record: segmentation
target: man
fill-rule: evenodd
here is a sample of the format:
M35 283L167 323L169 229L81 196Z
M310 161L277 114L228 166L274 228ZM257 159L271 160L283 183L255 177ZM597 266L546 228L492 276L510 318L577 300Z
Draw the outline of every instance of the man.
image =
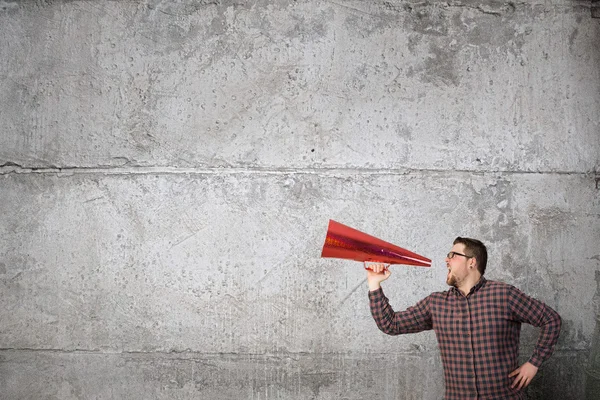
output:
M523 391L535 376L541 364L551 356L560 333L561 319L557 312L538 300L529 297L513 286L483 278L487 262L487 251L485 245L479 240L457 237L445 260L448 271L446 282L452 288L444 292L435 292L404 311L394 312L383 292L380 283L392 276L386 264L366 263L371 312L380 330L387 334L395 335L434 329L438 341L444 370L446 400L459 399L526 399ZM541 328L536 347L528 361L518 367L518 356L520 329L523 322Z

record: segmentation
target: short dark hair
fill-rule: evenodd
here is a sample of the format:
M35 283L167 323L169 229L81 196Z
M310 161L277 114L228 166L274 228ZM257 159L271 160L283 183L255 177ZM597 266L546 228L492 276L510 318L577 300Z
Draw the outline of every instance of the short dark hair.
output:
M483 276L485 272L487 263L487 250L485 245L480 241L476 239L460 237L458 237L454 240L453 244L463 244L465 247L465 252L468 253L467 255L475 258L477 263L477 267L481 275Z

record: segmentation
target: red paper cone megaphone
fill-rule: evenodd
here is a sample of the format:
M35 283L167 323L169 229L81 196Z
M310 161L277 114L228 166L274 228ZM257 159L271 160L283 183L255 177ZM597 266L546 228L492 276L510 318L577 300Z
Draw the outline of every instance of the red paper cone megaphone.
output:
M321 256L325 258L338 258L359 261L379 262L390 264L398 264L431 267L431 260L422 256L349 227L330 219L326 237Z

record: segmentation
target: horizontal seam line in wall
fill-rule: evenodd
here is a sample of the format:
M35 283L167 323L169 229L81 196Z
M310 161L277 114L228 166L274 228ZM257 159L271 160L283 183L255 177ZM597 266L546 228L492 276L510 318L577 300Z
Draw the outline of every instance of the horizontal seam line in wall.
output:
M204 356L208 357L215 356L247 356L258 357L277 358L289 356L289 357L316 356L363 356L366 354L340 353L321 353L299 352L271 353L245 353L223 352L214 352L206 353L195 351L108 351L77 349L76 350L50 349L17 348L0 348L0 352L58 353L102 355L150 355L154 354L158 355L171 356L186 355L200 357ZM387 356L408 355L429 354L437 353L437 350L427 350L423 351L412 351L389 353L369 353L368 356Z
M72 350L58 349L48 348L50 349L20 348L0 348L0 352L5 352L60 353L85 354L114 355L133 355L156 354L169 356L184 355L207 356L245 356L268 357L297 356L309 356L313 355L320 356L346 356L350 357L359 356L386 356L395 357L400 355L437 354L440 352L436 349L419 351L411 351L388 353L341 353L337 352L325 353L297 352L271 353L245 353L223 352L210 352L206 353L194 351L107 351L80 349ZM589 349L574 349L564 348L555 350L555 353L589 352Z
M597 175L598 171L540 171L488 170L410 168L403 169L393 168L341 168L337 167L329 168L260 168L252 167L246 168L242 167L236 168L231 167L221 168L187 168L165 167L131 167L123 168L119 167L103 168L82 167L48 168L0 167L0 175L17 174L45 174L66 176L77 174L129 175L203 175L226 174L288 175L292 174L323 175L341 176L354 174L367 175L409 175L415 173L460 173L480 175L498 174L523 175L586 175L593 176Z

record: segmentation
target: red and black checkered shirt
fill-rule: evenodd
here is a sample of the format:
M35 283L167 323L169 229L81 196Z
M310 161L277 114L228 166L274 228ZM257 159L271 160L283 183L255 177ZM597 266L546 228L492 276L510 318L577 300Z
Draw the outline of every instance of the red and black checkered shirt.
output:
M561 319L557 312L543 303L526 295L515 287L504 283L486 280L483 276L476 286L465 296L454 287L447 291L433 293L405 311L394 312L381 288L369 293L371 312L380 330L387 334L396 335L434 329L437 338L443 364L445 383L445 399L525 399L523 392L510 388L514 377L509 379L509 374L518 367L518 354L521 323L527 323L541 328L536 347L528 362L538 367L551 356L560 333Z

